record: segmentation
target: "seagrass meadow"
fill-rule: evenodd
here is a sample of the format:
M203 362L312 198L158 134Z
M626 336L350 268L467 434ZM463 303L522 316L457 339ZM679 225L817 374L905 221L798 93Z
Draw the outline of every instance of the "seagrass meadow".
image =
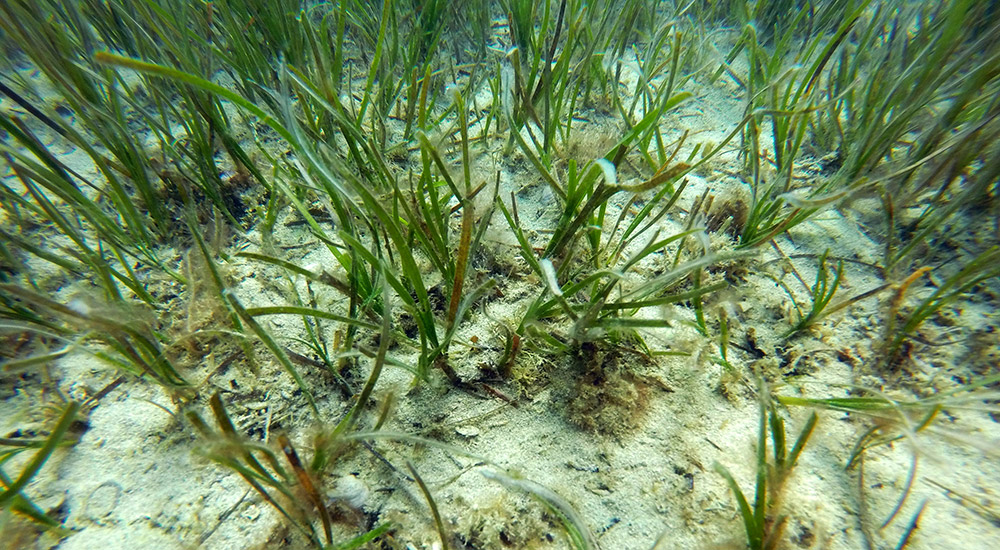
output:
M465 0L300 1L296 0L0 0L0 548L327 549L1000 549L1000 3L995 1L811 0Z

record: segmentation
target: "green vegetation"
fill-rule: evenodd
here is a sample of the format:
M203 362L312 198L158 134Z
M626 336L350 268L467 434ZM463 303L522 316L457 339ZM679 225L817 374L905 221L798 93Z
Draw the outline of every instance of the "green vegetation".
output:
M906 442L912 454L908 475L895 505L881 524L879 531L893 523L913 491L923 447L922 437L934 437L948 441L953 444L971 446L987 456L996 457L1000 451L993 443L975 441L949 431L947 425L949 421L941 417L979 408L996 397L996 392L990 389L1000 378L994 375L948 391L936 392L918 399L894 399L876 390L860 388L859 397L807 398L783 395L774 396L778 402L787 406L802 406L863 416L873 420L872 425L859 436L845 464L847 470L857 470L860 487L864 487L865 471L865 455L873 449L902 440ZM904 547L917 525L917 521L924 510L926 503L920 505L902 535L898 547ZM865 524L865 536L870 540L875 540L874 529ZM864 504L867 494L862 490L858 497Z
M43 440L12 439L6 438L0 441L0 465L7 463L21 453L37 447L37 450L16 478L12 479L5 473L0 470L0 483L3 489L0 493L0 506L3 506L4 517L0 526L6 526L10 519L10 514L18 514L28 518L40 527L57 531L63 531L59 522L41 509L26 496L22 492L51 456L58 446L73 442L64 440L81 408L80 402L68 402L58 421L51 429L48 436Z
M0 4L0 156L0 397L21 404L0 437L0 537L69 536L63 522L37 502L50 468L86 435L69 430L118 387L161 391L176 437L199 435L200 454L240 479L286 523L290 547L343 548L471 545L471 528L460 531L453 487L473 467L507 490L537 497L542 523L564 532L573 548L598 548L602 531L557 488L456 459L461 449L441 442L455 426L440 419L457 411L465 423L508 412L542 395L591 438L626 438L688 388L667 380L676 368L706 376L727 407L760 413L752 500L727 468L715 468L734 496L751 550L786 546L783 487L816 425L815 412L788 450L780 405L839 411L866 422L846 466L855 468L872 448L929 431L949 409L994 413L1000 274L1000 28L993 4L968 0L922 3L889 0L653 2L641 0L361 1L233 0L212 2L16 0ZM408 495L408 520L333 494L333 483L363 457L375 457L379 486ZM866 388L875 377L884 383L872 395L820 398L788 396L787 387ZM505 524L491 545L542 546L543 534ZM836 382L814 374L829 351L854 360ZM423 461L425 452L444 452L461 471L449 479ZM704 106L713 95L731 113L714 120ZM923 504L897 545L903 548L917 531ZM909 482L885 526L901 511L913 484L916 457ZM63 362L82 354L91 367L71 370ZM410 414L391 429L400 400ZM255 418L248 402L261 403L267 420ZM501 407L484 413L480 400Z
M773 405L762 402L760 406L760 418L756 454L757 458L755 490L752 505L748 500L731 473L722 465L717 463L713 466L726 480L737 501L746 532L748 549L757 550L776 548L781 540L786 518L781 513L784 485L791 474L815 427L818 417L813 412L790 450L786 445L784 422L778 415ZM769 432L772 445L773 459L768 460L768 436Z

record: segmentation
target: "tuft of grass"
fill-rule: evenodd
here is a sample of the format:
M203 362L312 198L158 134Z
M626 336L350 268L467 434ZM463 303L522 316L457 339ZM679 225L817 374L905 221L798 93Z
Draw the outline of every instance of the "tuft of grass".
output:
M776 395L775 399L785 406L800 406L854 414L870 420L871 424L861 432L845 465L846 469L857 469L863 478L864 455L870 449L905 440L913 454L907 479L895 505L881 524L882 530L895 520L909 496L916 480L919 461L922 451L921 436L933 437L975 449L989 457L996 457L1000 452L994 442L976 440L954 430L952 426L956 411L983 411L996 414L997 408L994 403L998 393L991 388L1000 378L996 375L981 378L969 384L916 399L894 398L881 391L864 388L854 388L863 395L855 397L816 398ZM912 519L903 539L907 538L916 525Z
M24 517L40 528L62 535L69 534L59 521L38 507L31 499L26 490L29 484L59 447L74 444L67 436L81 409L81 403L71 401L66 403L58 420L49 431L48 437L41 440L23 440L19 438L0 438L0 514L12 513ZM3 465L23 452L27 452L32 449L38 449L15 477L10 477L4 470ZM12 541L15 536L7 530L8 521L0 521L0 535L10 536Z
M764 550L776 548L781 540L786 516L781 513L782 495L785 483L791 474L815 427L818 417L812 413L790 449L787 446L784 420L780 417L774 404L765 403L762 397L759 407L760 420L757 440L756 463L756 474L752 504L727 468L717 462L712 466L726 481L736 500L744 526L748 547L752 550ZM768 456L768 434L771 440L771 457Z
M576 550L596 550L600 548L596 539L572 505L556 492L544 486L530 480L510 476L501 472L487 469L480 470L483 476L508 488L526 492L543 503L559 520L565 530L571 545Z
M278 455L269 446L245 440L238 433L222 402L220 395L216 392L209 402L220 431L213 430L196 411L188 411L187 418L196 430L212 445L203 452L208 459L235 472L243 478L263 500L273 507L302 535L316 548L325 547L317 535L311 519L317 512L294 493L293 486L296 478L282 466Z
M320 486L321 475L328 462L322 461L317 465L315 460L310 463L302 459L287 436L279 434L278 441L280 449L276 452L269 444L252 441L239 433L226 410L218 392L208 401L219 430L213 430L198 413L192 410L187 412L188 420L205 440L206 446L202 451L208 459L240 475L260 497L282 515L292 527L314 547L320 549L354 549L376 540L394 528L390 522L378 525L347 541L336 544L332 532L332 518ZM315 525L316 520L320 524L323 534L321 539ZM283 454L289 466L284 467L280 458ZM344 444L343 440L337 439L337 444Z
M135 376L149 379L177 392L186 388L190 385L169 359L147 311L121 303L105 303L82 296L65 305L44 295L17 285L0 283L0 318L6 318L12 323L5 327L54 338L67 344L62 351L10 361L4 364L4 371L31 367L66 353L88 339L95 340L107 348L91 351L97 358Z
M819 259L815 281L810 291L812 299L812 306L805 314L795 301L793 296L789 294L796 308L799 318L791 329L784 334L783 338L788 338L807 329L829 314L832 310L827 310L839 287L844 271L844 260L839 260L832 281L829 280L829 273L826 264L829 250L825 250Z
M993 246L970 260L945 279L935 284L935 289L911 309L903 308L903 302L907 289L926 273L932 273L932 269L926 266L917 270L897 286L887 310L883 341L877 364L883 366L893 364L898 358L904 343L915 335L918 328L929 318L960 299L967 296L979 286L995 280L1000 274L1000 246Z

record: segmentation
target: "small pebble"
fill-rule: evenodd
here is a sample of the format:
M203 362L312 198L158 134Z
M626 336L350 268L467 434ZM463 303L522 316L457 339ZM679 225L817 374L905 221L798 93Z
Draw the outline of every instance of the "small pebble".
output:
M456 428L456 433L461 436L468 438L472 438L479 435L479 429L473 426L461 426Z

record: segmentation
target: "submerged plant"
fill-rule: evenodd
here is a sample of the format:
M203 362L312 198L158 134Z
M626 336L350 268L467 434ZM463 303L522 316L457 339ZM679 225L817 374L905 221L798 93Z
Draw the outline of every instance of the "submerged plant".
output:
M287 436L278 436L280 451L288 465L283 467L280 455L267 445L246 440L237 431L217 392L210 400L211 409L220 429L217 433L195 412L188 412L188 419L210 444L205 453L210 460L232 470L242 477L259 496L281 514L313 546L320 549L329 548L334 545L331 514L325 496L320 491L317 477L321 472L303 462ZM336 546L345 549L358 548L378 538L393 528L387 522ZM317 519L321 525L322 539L317 532L314 523ZM354 514L361 513L353 509Z
M899 441L906 443L912 453L910 469L896 504L881 523L880 529L884 529L895 521L909 497L916 481L919 463L925 447L925 438L934 438L975 449L989 457L998 457L1000 450L996 441L979 438L954 429L954 414L960 411L997 414L996 400L997 392L989 388L1000 380L1000 376L989 376L964 386L911 399L891 397L884 392L865 388L856 388L862 396L848 397L816 398L778 395L774 398L783 405L807 407L851 414L866 419L870 424L858 436L845 466L849 470L856 469L862 481L858 486L863 493L859 496L864 502L864 457L869 450ZM916 520L924 509L926 502L919 507L912 520L904 530L899 547L903 547L917 526ZM874 533L864 528L869 541L874 540Z
M818 418L816 414L812 413L790 449L787 446L784 422L773 403L766 403L764 396L759 405L760 415L756 454L756 472L753 498L750 502L726 466L716 463L713 468L723 476L735 497L744 526L748 548L752 550L763 550L776 548L781 541L786 517L781 512L783 501L783 489L814 429ZM771 456L768 455L768 433L771 440Z
M77 297L66 305L17 285L1 284L0 289L0 317L10 321L4 329L14 329L65 342L64 348L58 351L37 356L8 361L3 366L4 370L22 369L50 361L71 351L83 341L93 339L106 346L108 350L97 349L91 352L98 358L138 377L143 377L169 388L179 390L188 386L188 382L171 362L163 347L146 311L123 304L103 304L85 297Z
M27 519L41 529L50 530L62 535L68 534L59 521L34 503L27 490L28 485L60 446L72 445L76 441L66 438L81 409L81 403L71 401L66 403L58 420L50 430L48 436L43 439L34 439L15 437L0 438L0 535L6 540L16 540L14 521L11 516L16 515ZM22 453L29 451L36 448L32 456L16 475L12 477L5 472L4 465Z

